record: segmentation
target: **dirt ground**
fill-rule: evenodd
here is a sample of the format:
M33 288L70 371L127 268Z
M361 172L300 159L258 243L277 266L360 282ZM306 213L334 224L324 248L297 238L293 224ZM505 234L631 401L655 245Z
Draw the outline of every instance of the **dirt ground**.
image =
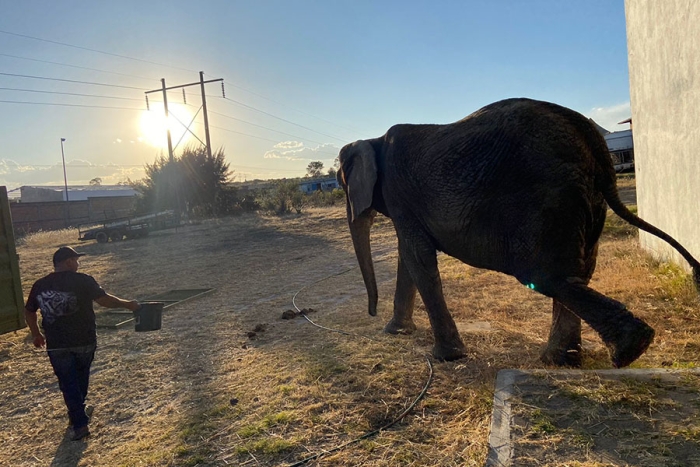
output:
M388 336L381 331L390 314L396 263L395 236L389 221L379 218L373 229L372 241L380 293L379 317L367 316L366 295L347 229L344 206L280 218L254 215L210 221L119 243L77 243L76 234L39 244L28 242L18 246L25 297L34 280L51 271L50 256L57 246L68 243L85 252L81 270L94 276L107 291L125 298L142 298L173 289L215 288L215 292L164 311L162 330L136 334L131 326L116 330L98 329L98 349L92 371L89 403L95 407L90 436L85 442L70 442L63 402L45 353L31 348L25 330L0 337L0 464L16 466L150 466L293 465L309 456L352 441L368 431L383 427L411 405L428 381L430 370L425 357L433 341L422 303L417 299L416 319L419 329L413 336ZM543 368L538 355L548 335L551 302L504 275L468 267L446 256L439 257L446 296L470 353L466 360L435 364L430 389L408 416L389 429L304 465L379 466L484 465L495 375L502 368ZM602 247L597 275L608 279L594 283L597 289L627 303L657 329L657 340L635 366L695 366L700 352L697 336L700 331L697 303L674 298L667 284L680 282L678 272L661 269L639 251L633 238L611 237ZM586 368L610 368L607 351L588 328L584 334ZM292 299L317 323L353 334L339 334L315 327L301 317L282 321L282 312L293 308Z

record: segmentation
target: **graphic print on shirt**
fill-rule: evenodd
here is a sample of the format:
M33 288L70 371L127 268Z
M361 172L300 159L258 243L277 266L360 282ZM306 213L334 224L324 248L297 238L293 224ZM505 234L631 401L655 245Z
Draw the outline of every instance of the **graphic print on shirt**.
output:
M55 291L44 291L37 296L43 319L48 324L53 323L57 318L73 314L78 311L78 304L77 297L71 293Z

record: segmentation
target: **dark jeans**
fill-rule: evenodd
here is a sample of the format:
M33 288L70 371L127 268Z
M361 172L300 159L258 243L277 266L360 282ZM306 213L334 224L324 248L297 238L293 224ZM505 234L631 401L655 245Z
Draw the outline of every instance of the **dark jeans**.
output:
M64 398L71 424L75 430L76 429L86 426L89 420L85 412L85 401L88 391L90 368L95 352L95 345L83 347L66 349L48 349L48 356L59 382L59 386Z

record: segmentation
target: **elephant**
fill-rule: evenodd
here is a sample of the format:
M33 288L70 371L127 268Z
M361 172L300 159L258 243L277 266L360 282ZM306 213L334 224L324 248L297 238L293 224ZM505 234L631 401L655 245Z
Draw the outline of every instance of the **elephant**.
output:
M412 315L417 290L424 303L434 335L433 357L445 362L466 356L464 345L444 299L436 252L440 251L474 267L488 269L511 275L524 285L553 299L551 333L540 357L548 365L579 367L581 363L581 320L598 333L610 351L613 367L626 367L643 354L654 339L654 330L644 321L634 316L623 304L588 287L596 265L597 252L608 206L625 221L668 242L691 264L695 285L700 291L700 263L673 238L629 211L619 198L614 167L606 142L592 122L576 111L551 103L523 98L513 98L491 103L461 120L448 124L399 124L391 127L383 136L347 144L340 151L337 178L345 193L349 231L367 292L369 315L376 315L378 295L370 244L370 229L378 212L391 219L398 239L398 262L392 318L385 327L384 332L411 334L416 328Z

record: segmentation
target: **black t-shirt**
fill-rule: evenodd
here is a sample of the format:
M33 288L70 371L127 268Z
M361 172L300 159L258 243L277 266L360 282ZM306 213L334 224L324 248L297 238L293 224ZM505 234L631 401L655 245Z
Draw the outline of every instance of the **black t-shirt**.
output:
M77 272L65 271L52 273L37 281L31 289L25 308L31 312L35 312L40 309L43 318L42 323L46 339L47 349L67 348L91 345L96 344L96 336L95 315L93 307L93 301L107 294L91 276Z

